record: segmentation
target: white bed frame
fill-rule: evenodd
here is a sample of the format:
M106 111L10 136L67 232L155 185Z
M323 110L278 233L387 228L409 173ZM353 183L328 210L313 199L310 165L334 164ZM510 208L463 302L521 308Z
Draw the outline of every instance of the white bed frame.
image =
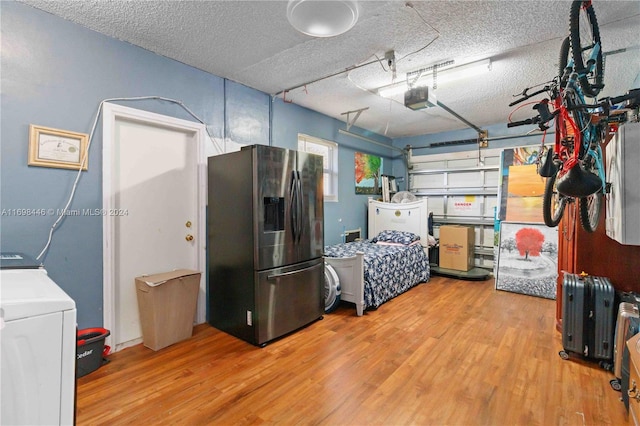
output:
M384 230L392 230L412 232L420 236L420 241L425 250L428 250L428 209L427 198L418 201L406 203L386 203L370 199L368 203L368 238L371 239ZM362 317L364 309L364 253L358 253L354 256L342 258L325 257L325 262L334 268L339 278L341 289L341 300L355 303L357 315Z

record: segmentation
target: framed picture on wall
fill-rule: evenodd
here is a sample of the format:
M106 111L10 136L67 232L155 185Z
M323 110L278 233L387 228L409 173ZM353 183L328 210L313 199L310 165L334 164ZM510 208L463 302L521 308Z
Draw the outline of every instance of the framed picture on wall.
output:
M555 299L556 295L558 247L558 237L557 228L552 228L536 223L510 222L501 222L499 236L497 273L495 283L496 289L551 299Z
M381 182L382 158L378 156L357 152L355 154L355 194L381 195Z
M88 134L80 133L34 125L30 125L29 136L28 165L33 166L73 169L77 170L81 168L86 171L88 168L88 158L84 158L87 149L88 141Z
M543 210L542 204L545 186L545 180L537 172L536 162L538 155L539 146L527 147L508 148L503 151L501 157L501 171L499 219L514 222L529 222L544 223L542 215Z

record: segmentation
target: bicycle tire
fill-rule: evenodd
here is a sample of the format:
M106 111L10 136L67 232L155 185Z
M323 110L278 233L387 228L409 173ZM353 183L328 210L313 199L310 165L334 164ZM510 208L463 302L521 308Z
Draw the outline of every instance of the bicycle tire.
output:
M574 70L578 72L580 85L585 95L589 97L596 97L599 93L603 85L604 75L604 70L602 48L597 20L593 6L590 1L573 0L570 11L570 43L574 65ZM585 52L588 59L590 52L596 44L600 44L600 49L596 59L594 73L590 76L585 73L586 68L585 59ZM581 37L580 30L591 32L588 37ZM586 17L586 22L581 23L581 16ZM584 14L580 12L584 9Z
M566 83L565 73L570 55L570 40L568 36L562 41L559 57L558 63L559 67L558 71L558 75L560 79L560 86L564 87Z
M587 232L592 233L597 229L600 217L602 198L601 190L591 195L579 199L579 211L581 226Z
M557 176L557 173L546 179L545 189L543 197L543 217L545 224L549 227L556 227L562 218L566 204L567 199L556 190L555 184Z

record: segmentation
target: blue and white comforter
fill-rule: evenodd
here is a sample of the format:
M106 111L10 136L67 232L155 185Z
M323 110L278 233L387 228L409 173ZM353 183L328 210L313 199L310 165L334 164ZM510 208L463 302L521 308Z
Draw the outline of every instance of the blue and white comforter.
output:
M400 294L419 283L428 281L430 272L428 258L421 244L405 245L383 245L374 243L370 240L361 241L342 244L338 244L325 247L325 256L332 257L346 257L355 256L356 252L364 252L364 299L365 307L377 308L383 303Z

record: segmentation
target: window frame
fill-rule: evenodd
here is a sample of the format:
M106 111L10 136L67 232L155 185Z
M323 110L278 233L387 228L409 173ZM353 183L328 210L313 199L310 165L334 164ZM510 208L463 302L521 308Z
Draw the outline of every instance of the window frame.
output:
M323 178L324 182L328 182L328 185L324 185L324 201L329 202L338 202L338 181L339 177L338 158L338 144L335 142L312 136L306 134L298 133L298 150L303 152L312 153L307 148L307 144L311 144L321 146L328 149L327 168L323 168Z

